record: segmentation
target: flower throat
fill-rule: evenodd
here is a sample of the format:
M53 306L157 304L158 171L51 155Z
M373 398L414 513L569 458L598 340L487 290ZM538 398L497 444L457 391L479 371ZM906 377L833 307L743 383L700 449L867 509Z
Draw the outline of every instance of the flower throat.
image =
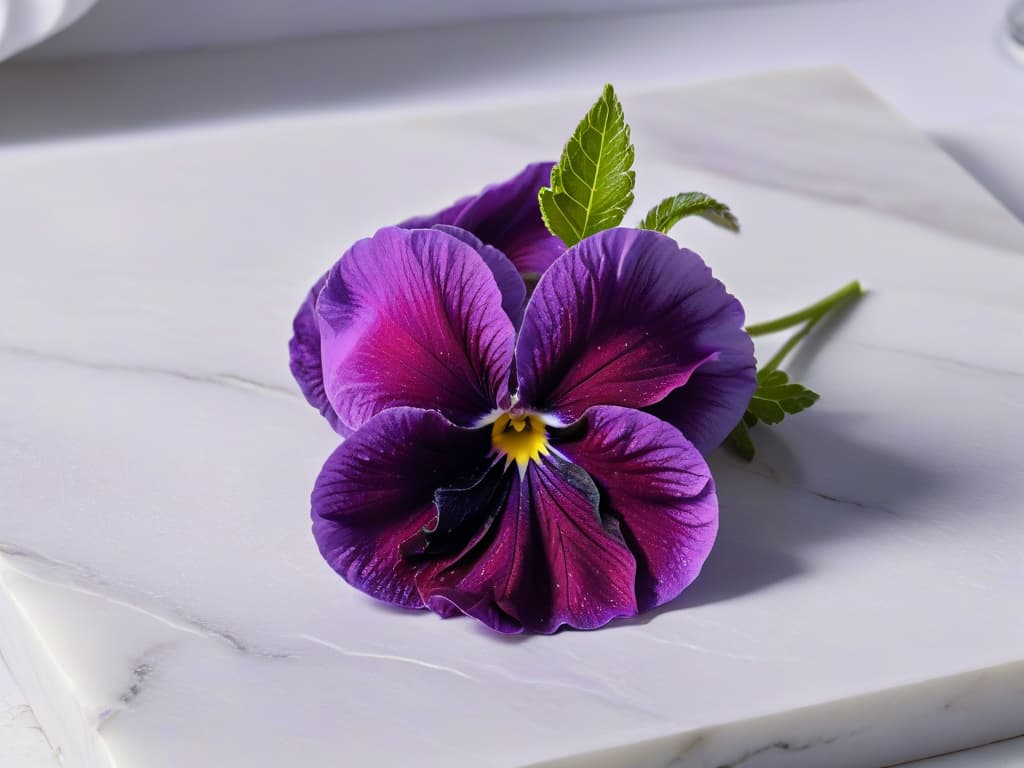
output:
M524 471L531 460L539 462L541 456L549 454L549 447L544 422L539 415L526 413L513 414L506 412L498 416L494 422L491 430L492 444L495 449L507 457L508 462L516 462L520 471Z

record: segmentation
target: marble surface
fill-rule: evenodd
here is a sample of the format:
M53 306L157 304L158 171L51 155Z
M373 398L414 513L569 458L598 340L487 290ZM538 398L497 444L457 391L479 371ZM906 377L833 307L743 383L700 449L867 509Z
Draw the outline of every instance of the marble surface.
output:
M55 768L58 763L40 726L27 702L4 664L0 663L0 765L16 768Z
M655 615L597 632L507 640L470 624L384 609L342 585L319 560L308 532L307 491L335 438L295 394L284 362L289 317L308 283L347 242L409 212L426 210L556 150L590 96L490 112L374 116L333 113L236 121L13 151L0 149L1 248L7 278L0 287L0 347L5 373L1 417L0 646L64 763L74 767L371 764L684 766L879 765L1024 734L1024 619L1018 610L1022 580L1019 439L1024 229L957 166L843 72L818 71L730 81L660 94L623 94L638 146L638 212L667 192L697 187L729 201L745 223L739 239L694 222L679 237L704 254L756 318L769 317L859 276L872 294L795 358L792 371L826 396L814 411L761 438L762 458L749 468L722 456L714 462L723 504L722 536L701 578L679 602Z
M1010 44L1005 20L1009 0L856 0L817 0L777 3L758 0L702 1L673 11L641 12L631 3L618 14L458 24L367 35L351 35L223 50L198 49L185 54L37 61L36 55L68 55L63 35L0 67L0 102L20 105L0 119L0 143L64 140L150 128L328 108L356 110L415 106L434 110L439 104L498 105L589 91L610 79L620 88L670 87L729 76L812 66L846 66L949 153L1024 220L1024 156L1019 147L1024 129L1024 57ZM73 30L75 38L102 17L92 14Z

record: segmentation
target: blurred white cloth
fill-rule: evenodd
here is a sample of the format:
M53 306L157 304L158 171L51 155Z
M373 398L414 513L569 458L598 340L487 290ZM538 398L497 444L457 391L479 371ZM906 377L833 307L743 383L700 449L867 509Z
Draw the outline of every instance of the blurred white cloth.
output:
M82 16L97 0L0 0L0 60L7 58L46 39L59 32Z

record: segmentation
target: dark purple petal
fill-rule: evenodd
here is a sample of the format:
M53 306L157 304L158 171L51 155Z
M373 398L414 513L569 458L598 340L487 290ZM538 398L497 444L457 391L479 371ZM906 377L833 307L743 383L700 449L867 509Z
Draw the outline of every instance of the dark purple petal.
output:
M436 521L433 526L424 529L416 536L403 543L402 552L409 556L419 556L444 557L463 553L484 535L504 503L509 485L504 461L495 461L492 456L490 467L468 485L457 487L442 486L436 490L433 498L436 511Z
M298 311L293 322L294 335L289 343L290 359L290 368L306 400L320 412L337 432L346 436L352 432L341 423L327 397L324 387L321 354L320 332L315 313L316 301L327 277L326 273L316 281Z
M355 430L386 407L407 406L439 410L452 421L467 426L507 400L514 332L510 318L501 310L502 298L492 273L476 250L448 234L434 230L406 230L394 227L380 230L371 238L359 241L333 266L317 303L326 395L342 423Z
M600 518L598 490L584 471L560 458L550 457L540 464L532 462L521 479L514 468L505 474L507 485L499 497L503 502L486 531L451 562L420 570L416 581L425 604L443 615L452 615L451 605L502 632L530 631L550 634L563 625L581 629L593 629L617 617L636 615L636 601L634 591L636 564L614 520Z
M502 295L502 307L517 329L520 326L526 301L526 287L521 276L509 259L497 248L484 244L478 237L463 229L453 226L440 224L433 227L461 240L475 249L491 271Z
M399 225L406 228L427 228L437 224L454 225L471 232L485 243L496 247L506 255L521 273L543 273L566 248L561 240L549 233L540 215L538 196L540 188L549 184L552 162L530 164L512 179L486 187L479 195L462 198L451 206L435 214L408 219Z
M723 346L720 355L699 368L687 385L676 390L663 400L645 410L676 426L705 456L722 443L739 421L756 387L756 381L752 383L753 373L750 366L750 351L728 342L728 328L721 327L708 333L710 343L719 343Z
M401 545L437 521L432 495L438 487L458 483L468 474L478 471L491 445L486 430L468 430L454 426L437 412L408 408L395 408L382 412L362 426L329 457L317 479L311 498L314 537L324 558L348 583L378 599L409 608L424 607L413 581L417 563L402 556Z
M528 305L516 349L520 399L531 407L554 412L567 423L580 418L591 405L617 405L640 408L658 403L679 387L718 393L719 397L704 397L700 417L684 418L680 426L701 425L699 448L713 448L739 420L755 387L753 345L743 328L743 308L712 275L698 255L680 247L671 239L653 231L614 228L589 237L572 248L543 275ZM721 386L721 368L709 367L718 358L729 362L730 387Z
M588 473L602 492L603 511L620 520L622 533L637 562L636 587L638 607L642 612L673 599L696 578L715 541L718 524L718 504L711 473L698 450L674 427L644 412L618 407L596 407L587 411L581 423L566 432L579 436L556 447Z

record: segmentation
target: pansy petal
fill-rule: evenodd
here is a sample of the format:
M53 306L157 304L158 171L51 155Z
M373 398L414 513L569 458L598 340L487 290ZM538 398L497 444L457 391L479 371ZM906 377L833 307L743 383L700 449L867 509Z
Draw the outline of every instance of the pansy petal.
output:
M613 618L636 615L637 609L634 587L636 568L635 558L626 545L616 520L602 517L599 510L600 497L593 481L581 467L552 455L542 463L531 464L525 475L532 506L540 524L542 538L553 581L549 631L562 624L581 629L601 627Z
M453 540L451 534L443 534L439 543L435 534L442 531L445 517L451 519L454 511L459 519L453 522L469 521L476 524L467 531L454 531L463 544L457 552L446 552L447 556L425 562L417 574L417 585L424 603L444 619L464 614L475 618L494 630L505 633L519 633L524 629L517 619L504 612L495 601L493 580L504 552L513 548L506 543L499 544L496 560L487 555L488 549L500 536L502 530L497 523L509 508L512 491L517 492L518 475L504 470L504 462L497 462L472 485L462 489L440 489L435 495L435 504L439 510L437 531L424 531L406 543L416 546L414 551L429 552Z
M341 444L327 460L315 484L311 499L314 537L324 558L346 581L375 598L409 608L424 607L414 583L415 560L402 556L402 544L436 522L433 494L438 487L459 483L466 475L480 471L480 464L491 446L486 430L459 429L436 412L410 408L394 408L377 415Z
M436 513L436 523L403 543L402 552L410 557L419 556L438 557L457 556L473 546L487 531L505 500L509 484L503 463L492 458L492 465L467 485L458 487L446 486L437 489L433 497Z
M473 247L479 254L492 273L502 295L502 307L517 329L521 323L526 301L526 287L521 276L509 259L497 248L485 244L477 237L466 230L449 225L439 224L432 228L445 232Z
M697 576L717 536L718 504L711 473L699 452L675 427L644 412L618 407L596 407L588 410L581 421L566 432L576 436L558 444L558 449L589 474L601 491L604 512L620 520L622 534L637 559L636 590L639 610L647 610L677 597Z
M491 271L476 250L453 236L436 230L405 230L393 227L380 230L371 238L359 241L333 266L317 303L326 395L343 423L354 430L387 407L408 406L439 410L454 422L467 426L507 401L514 327L502 308L502 297Z
M552 162L530 164L512 179L486 187L479 195L464 197L448 208L435 214L408 219L399 226L409 228L424 228L439 224L451 224L470 231L485 243L496 247L507 256L521 273L543 273L566 248L561 240L550 233L544 224L539 210L538 195L540 188L549 184Z
M337 432L346 436L351 432L338 418L326 395L323 379L320 332L315 312L316 302L326 280L326 273L316 281L298 311L293 321L293 336L289 343L290 361L290 368L306 400L320 412Z
M704 368L717 358L727 355L738 384L717 402L709 402L705 419L736 425L755 387L753 345L743 328L743 307L729 294L695 252L680 248L672 239L652 231L614 228L589 237L572 248L543 275L528 305L516 349L520 399L532 407L552 411L566 422L577 420L592 405L617 405L641 408L659 402L679 387L700 386Z
M755 374L751 366L751 352L745 347L730 342L728 328L709 331L709 337L722 336L720 353L718 357L701 366L686 385L675 390L665 399L645 410L676 426L705 457L721 444L740 420L756 386Z
M502 632L529 631L550 634L563 625L581 629L601 627L613 618L636 615L636 601L634 591L636 564L614 520L600 518L598 490L584 471L557 457L550 457L541 464L531 463L522 477L512 469L500 509L485 534L450 564L421 571L416 579L423 601L443 615L451 615L450 605Z

